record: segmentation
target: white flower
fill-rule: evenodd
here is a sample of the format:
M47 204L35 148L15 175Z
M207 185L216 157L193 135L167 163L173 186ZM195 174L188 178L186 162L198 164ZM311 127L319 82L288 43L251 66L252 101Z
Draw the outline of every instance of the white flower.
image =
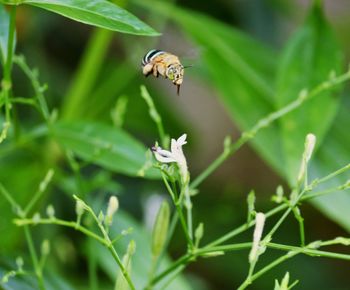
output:
M171 138L171 151L165 150L158 146L156 146L152 147L152 152L153 150L156 159L160 162L165 163L169 163L176 162L180 170L180 172L183 182L187 182L189 176L186 159L183 152L182 147L183 145L187 144L186 138L187 136L185 133L176 140Z

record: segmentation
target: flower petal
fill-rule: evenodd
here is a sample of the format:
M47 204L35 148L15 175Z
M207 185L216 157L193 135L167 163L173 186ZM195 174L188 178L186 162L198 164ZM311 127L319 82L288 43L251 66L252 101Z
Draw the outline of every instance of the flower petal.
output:
M184 134L178 138L177 141L178 146L182 146L186 144L187 144L186 137L187 139L187 134Z
M158 152L154 152L154 154L155 158L160 162L165 163L177 162L176 161L174 158L170 157L166 157L162 155L161 156Z

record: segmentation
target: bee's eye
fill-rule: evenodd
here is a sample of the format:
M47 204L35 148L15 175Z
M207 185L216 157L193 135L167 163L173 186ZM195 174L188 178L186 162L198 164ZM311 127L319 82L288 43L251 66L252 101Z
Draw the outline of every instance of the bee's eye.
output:
M174 78L174 70L172 67L168 69L167 72L167 77L171 80L175 79Z

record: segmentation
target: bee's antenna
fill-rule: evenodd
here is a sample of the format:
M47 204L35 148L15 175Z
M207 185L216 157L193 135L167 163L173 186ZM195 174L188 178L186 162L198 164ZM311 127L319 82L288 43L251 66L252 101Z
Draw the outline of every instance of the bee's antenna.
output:
M179 97L180 89L180 85L177 85L177 94Z
M188 66L184 66L184 68L189 68L195 66L193 65L186 65Z

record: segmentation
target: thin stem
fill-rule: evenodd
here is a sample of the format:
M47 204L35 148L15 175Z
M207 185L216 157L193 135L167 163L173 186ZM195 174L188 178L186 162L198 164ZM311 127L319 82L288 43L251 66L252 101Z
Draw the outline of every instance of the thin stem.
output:
M42 224L53 224L71 228L81 232L87 236L88 236L96 240L102 244L106 246L107 246L107 242L102 238L96 234L84 227L78 224L74 221L67 221L55 218L53 219L41 219L37 221L32 220L34 219L22 218L24 219L15 219L14 222L17 226L35 225Z
M171 277L168 278L166 282L161 285L160 289L164 290L167 289L167 288L177 277L186 267L185 265L183 265L179 266L177 269L176 268L173 272L171 276Z
M218 245L234 237L252 227L255 225L255 221L251 221L250 223L242 225L235 229L234 229L221 237L213 241L204 247L210 247ZM343 167L328 175L319 179L317 179L310 184L308 190L313 190L319 185L350 169L350 164L348 164ZM306 195L301 196L300 201L305 201L337 191L342 190L341 186L337 186L325 190L313 193L309 193ZM270 217L286 209L289 205L285 204L281 204L266 213L266 218Z
M152 286L156 284L169 274L171 273L179 267L183 265L185 265L193 258L191 254L187 254L181 257L165 270L155 277L152 281L150 286Z
M29 105L35 107L37 109L39 108L36 102L33 98L16 97L13 97L11 100L12 103L16 103L25 105Z
M296 208L293 208L293 212L295 217L298 222L299 226L300 240L301 246L304 247L305 245L305 235L304 224L304 220L300 212L300 209L298 207L294 207Z
M129 275L129 274L125 268L116 251L112 244L111 243L108 247L108 249L111 253L118 265L121 271L129 286L132 290L136 290L135 286L133 284Z
M141 95L142 97L145 101L147 105L149 110L149 114L151 118L155 123L156 124L159 135L161 142L162 147L167 149L169 147L168 144L168 138L166 134L165 133L161 116L156 108L152 98L145 86L142 85L140 88L141 88Z
M276 266L289 259L299 254L304 254L312 256L324 257L333 258L337 259L350 260L350 255L317 250L306 247L298 247L278 244L272 243L268 243L267 246L271 248L282 250L287 250L288 253L277 259L263 268L259 271L253 275L251 277L249 281L245 281L238 289L242 290L243 289L247 288L247 286L262 275Z
M4 79L8 81L11 81L11 76L12 66L13 60L12 62L14 49L15 36L15 32L16 26L15 28L16 20L16 6L11 6L10 11L10 21L7 48L7 56L4 71Z
M111 241L103 228L102 232L105 238L102 238L84 227L80 225L75 222L70 222L58 219L54 219L41 219L38 221L34 221L31 219L15 219L14 221L18 226L22 226L27 227L27 225L46 224L54 224L68 227L73 228L98 241L102 244L107 247L110 252L120 268L122 273L127 281L131 289L136 290L129 276L113 246ZM93 213L94 219L98 222L96 215L92 212L92 208L88 211ZM98 223L100 230L102 226L100 227L100 223Z
M187 225L189 236L189 238L191 241L190 245L192 250L193 246L193 230L192 211L192 204L191 200L189 187L187 183L183 185L184 189L185 201L185 206L187 214Z
M72 84L65 97L62 110L62 115L64 119L72 119L77 117L77 114L83 114L84 108L84 101L89 95L95 83L102 66L107 49L113 36L113 32L99 28L94 30L83 56L80 64Z
M110 252L120 268L121 271L129 286L132 290L135 290L135 287L132 282L130 277L121 260L115 249L111 240L108 234L103 226L94 212L91 207L90 207L85 204L86 206L87 211L91 214L98 226L104 237L104 239L105 243L104 243Z
M89 250L88 265L89 280L90 288L92 290L98 290L98 284L97 267L96 258L94 250L92 247L92 242L93 242L90 238L88 241Z
M182 210L182 206L180 200L180 198L176 199L176 195L175 194L171 188L163 172L161 173L162 175L163 181L167 189L173 200L178 215L188 244L191 249L193 248L193 242L189 234L189 231L186 224L186 221L183 214Z
M25 217L38 201L42 195L43 195L47 188L48 184L51 180L53 175L53 171L51 168L47 173L44 178L41 182L39 186L39 188L24 210L24 215Z
M239 139L228 148L225 149L205 170L194 179L190 186L192 188L196 188L211 174L228 158L237 151L240 147L246 143L256 135L261 129L266 127L276 120L296 109L302 105L305 102L313 98L319 94L327 90L331 89L344 82L350 79L350 70L344 74L337 77L324 82L317 86L312 90L308 93L300 93L299 97L290 103L286 106L274 112L259 120L249 131L243 132Z
M27 64L24 57L22 56L14 56L14 63L16 63L22 70L31 82L33 88L35 93L35 98L37 99L39 106L41 112L46 122L49 122L50 114L48 106L45 97L43 93L45 91L46 87L41 85L38 79L38 71L34 69L35 70L31 70L29 66Z
M16 21L16 7L14 4L10 9L10 18L8 39L7 46L7 55L6 62L3 69L3 79L1 84L2 86L3 97L5 105L5 122L3 126L2 130L0 134L0 143L6 138L8 129L10 125L11 121L10 111L11 109L10 98L12 90L12 82L11 78L12 66L12 61L14 49L15 35L16 26L15 28Z
M27 225L25 225L24 228L26 239L28 245L31 258L35 272L38 282L39 289L41 290L45 290L44 282L42 274L42 271L40 267L37 254L35 249L30 231Z
M274 261L263 268L255 274L251 276L249 280L245 280L242 284L238 289L238 290L242 290L247 288L251 283L262 275L276 266L289 259L300 253L300 252L296 251L294 252L289 252L281 257L275 260Z
M350 170L350 163L337 170L322 178L316 180L317 185L321 183L323 183L349 170Z
M0 192L4 197L10 204L14 209L21 209L20 205L13 199L11 195L3 185L4 184L0 183Z

